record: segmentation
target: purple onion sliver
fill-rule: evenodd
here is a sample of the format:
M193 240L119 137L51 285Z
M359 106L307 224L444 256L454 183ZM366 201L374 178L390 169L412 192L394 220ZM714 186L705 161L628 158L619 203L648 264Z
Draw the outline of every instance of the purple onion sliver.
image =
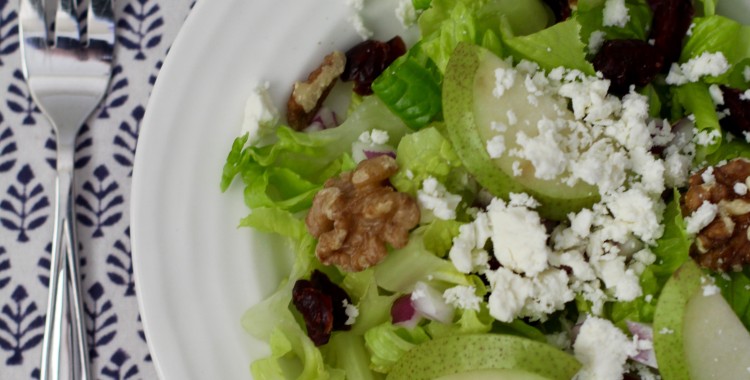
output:
M391 316L393 324L407 328L412 328L416 326L422 318L416 311L411 300L411 294L406 294L396 299L391 308Z
M646 324L629 321L626 321L627 327L633 336L636 337L637 341L645 341L651 343L649 349L643 349L639 348L637 354L631 357L632 360L654 368L658 368L655 352L653 348L653 331L652 326Z
M393 151L374 151L364 150L365 158L370 159L384 155L387 155L395 159L397 154Z

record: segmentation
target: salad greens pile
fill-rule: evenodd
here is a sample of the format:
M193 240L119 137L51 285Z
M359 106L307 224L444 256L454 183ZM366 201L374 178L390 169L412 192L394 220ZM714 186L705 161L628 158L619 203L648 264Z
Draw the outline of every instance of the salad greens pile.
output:
M544 319L516 318L509 322L500 322L491 315L486 301L491 287L480 274L460 272L448 257L462 226L473 221L477 214L475 206L488 196L464 162L445 131L451 127L444 118L444 78L457 45L476 45L506 60L535 62L545 73L561 67L595 77L592 59L594 40L647 39L653 15L647 0L624 0L629 17L625 26L604 26L605 0L579 0L570 17L557 23L551 9L542 0L413 0L411 4L419 14L417 22L421 39L393 63L372 83L373 96L355 96L345 121L338 127L304 133L283 125L277 127L275 142L264 145L249 145L247 135L236 138L221 176L221 190L226 190L238 176L244 185L244 201L251 210L239 225L287 237L297 255L292 270L275 293L246 312L241 321L247 332L270 343L271 355L253 363L251 371L255 379L291 378L306 379L383 379L410 350L431 341L453 336L476 334L511 335L546 344L554 336L571 331L571 327L592 312L627 332L629 323L653 324L661 290L679 268L689 261L694 236L687 232L686 219L680 208L681 188L669 189L662 217L663 233L649 249L656 259L640 273L641 296L628 301L608 300L599 313L592 310L592 303L580 295ZM454 219L424 218L405 247L391 250L382 262L359 273L321 264L315 256L316 239L308 233L303 217L326 180L356 167L351 150L362 134L374 130L386 131L400 170L389 181L396 190L415 196L430 177L461 198ZM733 136L723 129L710 88L714 83L745 91L750 87L750 28L715 13L716 0L695 1L696 14L676 64L683 64L705 53L722 53L730 67L725 73L678 85L667 84L664 73L636 91L647 97L650 117L674 123L687 118L694 121L695 133L712 138L696 146L693 171L737 157L750 157L750 146L743 136ZM335 331L327 344L317 347L307 336L304 321L292 304L292 288L297 280L309 277L313 270L319 270L348 293L358 313L350 331ZM477 308L457 308L449 323L427 319L410 328L391 322L391 309L398 298L413 292L416 282L424 282L441 291L456 286L471 287L483 301ZM750 265L743 270L725 274L710 274L745 328L750 330Z

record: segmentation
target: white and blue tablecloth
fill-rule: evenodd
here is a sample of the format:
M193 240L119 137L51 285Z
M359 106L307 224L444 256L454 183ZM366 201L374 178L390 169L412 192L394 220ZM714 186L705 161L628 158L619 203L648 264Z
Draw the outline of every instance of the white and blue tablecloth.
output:
M100 106L80 131L76 145L75 202L82 268L85 311L94 379L156 379L156 374L144 336L135 293L131 255L129 210L132 168L139 133L148 98L167 51L193 5L195 0L114 0L117 38L115 65L109 91ZM49 123L33 103L22 74L18 30L18 0L0 0L0 380L38 379L46 306L52 230L53 225L55 138Z

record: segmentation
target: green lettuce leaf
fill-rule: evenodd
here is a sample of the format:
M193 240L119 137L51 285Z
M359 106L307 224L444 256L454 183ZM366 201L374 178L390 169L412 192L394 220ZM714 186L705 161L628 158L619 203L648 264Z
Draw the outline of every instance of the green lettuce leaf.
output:
M426 249L440 257L445 257L452 246L454 237L458 236L460 227L463 223L453 220L445 220L437 219L428 224L424 233L424 244Z
M595 71L591 63L586 60L586 47L581 40L579 33L581 28L575 19L570 19L538 32L527 36L521 36L504 39L504 45L517 62L524 59L536 62L542 69L549 71L559 66L578 70L588 75L594 75Z
M352 301L358 309L359 313L353 326L351 332L355 334L363 334L370 329L376 326L389 321L391 317L390 310L395 300L399 295L398 293L390 294L380 294L374 275L374 268L370 268L364 271L352 273L347 273L341 283L342 288L352 297Z
M661 238L657 240L657 245L650 249L656 256L656 262L649 267L653 271L653 275L660 279L661 286L684 262L690 260L689 251L693 241L686 231L686 224L680 208L680 193L676 188L674 191L674 198L668 203L663 217L665 229Z
M727 59L729 63L733 65L744 59L750 57L750 46L746 43L750 41L750 27L741 24L731 19L717 15L694 19L694 26L690 35L686 41L681 54L680 61L683 62L707 52L722 52Z
M366 346L371 353L371 368L377 372L388 373L393 365L407 352L418 344L428 341L430 338L422 327L418 326L411 329L395 326L389 322L372 328L365 333L364 337Z
M421 44L410 49L409 54L400 57L389 66L372 84L372 90L392 112L401 118L411 129L418 130L435 120L442 120L442 100L440 83L442 79L440 74L432 66L432 61L421 53Z
M630 19L624 27L608 26L603 26L603 11L605 2L602 0L582 0L578 2L578 8L573 17L581 24L581 36L582 40L588 42L591 34L595 31L600 31L605 33L605 40L622 39L632 39L645 40L648 36L652 20L652 13L648 3L644 0L626 0L625 4L628 9Z
M370 356L365 346L365 342L363 336L349 332L334 332L326 345L321 347L325 360L342 373L342 379L351 379L372 380L379 379L382 377L370 370Z
M428 177L433 177L445 185L452 170L461 166L461 161L448 140L432 126L415 133L410 134L402 138L397 148L396 160L399 166L399 171L390 179L395 188L400 191L415 195L421 184Z
M695 119L695 123L698 130L703 133L707 133L716 134L717 138L711 143L706 146L698 146L696 162L699 162L718 149L722 142L721 133L721 129L715 106L709 91L709 85L700 82L686 84L672 88L673 112L673 119L678 119L684 116L693 115Z
M492 329L494 318L490 315L486 306L482 305L479 311L463 309L456 309L457 313L456 321L451 324L446 324L436 321L430 321L424 328L433 339L446 336L454 335L487 333Z
M706 160L709 165L715 165L722 161L729 160L735 158L742 157L750 159L750 144L743 140L739 140L735 139L735 140L725 142L714 152L710 155L706 157Z
M236 139L225 163L221 184L222 189L226 190L236 176L240 176L245 184L245 202L251 209L263 207L278 208L295 212L309 208L315 193L319 190L327 179L343 171L351 169L354 165L350 157L352 143L356 141L362 132L377 129L388 131L391 143L396 144L408 129L398 117L392 114L384 104L376 97L367 97L352 113L343 124L338 127L310 133L297 132L286 126L280 126L277 132L278 141L271 145L261 147L245 146L246 135Z
M440 281L444 283L458 285L471 285L470 281L465 274L459 272L451 262L440 258L425 248L424 240L424 227L421 227L411 233L409 243L403 248L390 252L387 257L376 266L374 273L376 282L378 286L390 292L407 293L411 291L415 283L419 281L429 282L434 281Z

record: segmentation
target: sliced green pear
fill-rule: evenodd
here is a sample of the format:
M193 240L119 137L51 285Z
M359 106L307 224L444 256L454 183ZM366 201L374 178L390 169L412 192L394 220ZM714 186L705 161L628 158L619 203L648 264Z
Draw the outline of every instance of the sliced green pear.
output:
M508 87L499 99L492 94L496 84L495 73L497 69L512 69L512 65L479 46L461 43L455 50L447 66L443 86L443 107L446 133L466 168L486 188L496 196L506 198L510 192L525 192L535 197L541 204L538 210L542 216L553 219L563 219L569 213L591 205L599 199L598 188L580 181L573 187L564 184L561 178L549 179L536 178L534 167L530 161L511 156L509 152L517 147L516 136L519 131L532 138L538 135L537 123L542 119L573 118L572 114L559 99L543 94L536 97L536 105L531 105L528 100L530 93L524 84L524 78L517 74L513 85ZM505 142L504 152L495 158L489 156L486 143L499 134L503 135ZM492 128L499 123L506 128L504 132ZM521 168L520 176L515 172Z
M408 379L406 380L435 379L444 376L462 374L468 376L478 371L482 372L498 370L513 370L510 374L521 376L527 375L536 377L507 377L511 379L534 379L567 380L577 373L581 365L574 357L548 344L516 336L492 334L465 335L450 336L429 341L419 345L406 353L402 357L394 366L388 376L388 380ZM448 377L448 379L459 379L463 377ZM469 380L476 377L464 377Z
M689 301L685 310L684 333L685 358L692 379L696 380L713 379L750 379L750 334L727 302L720 293L709 295L698 292Z
M665 284L654 314L654 347L660 372L664 380L683 379L703 380L712 379L750 379L750 334L720 293L704 295L706 279L701 269L691 260L682 265Z
M500 379L505 380L547 380L547 378L527 371L507 369L496 369L492 370L486 370L472 371L442 376L435 380L496 380Z

